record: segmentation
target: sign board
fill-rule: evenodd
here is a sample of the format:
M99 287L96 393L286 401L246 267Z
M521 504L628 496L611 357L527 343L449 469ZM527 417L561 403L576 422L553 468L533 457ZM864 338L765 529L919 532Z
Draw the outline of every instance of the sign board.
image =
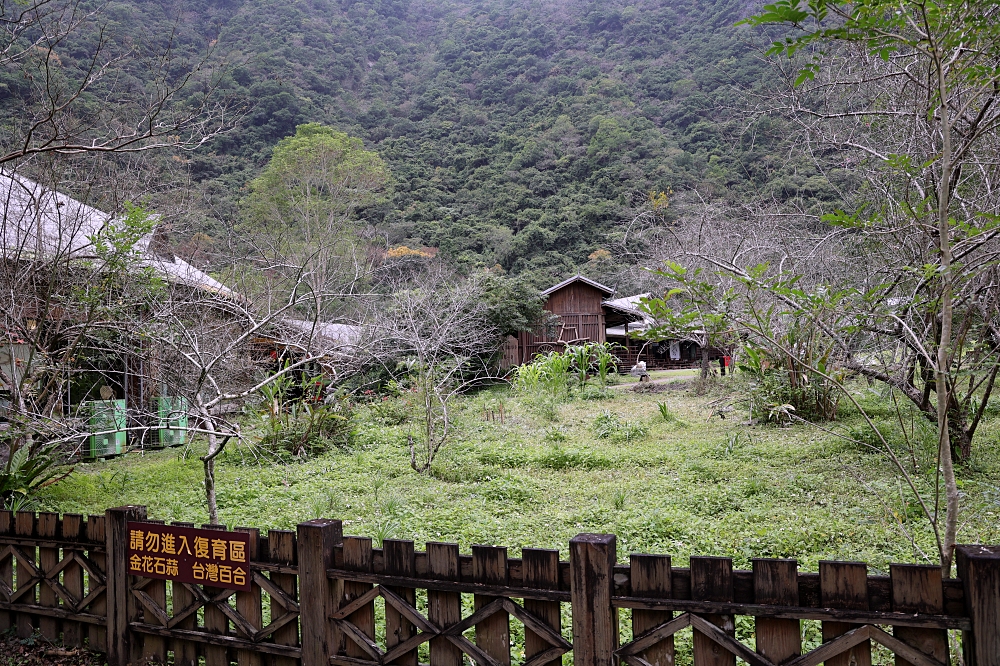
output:
M250 592L251 579L249 543L249 533L201 529L141 522L128 522L127 527L129 536L127 555L130 573L134 575Z

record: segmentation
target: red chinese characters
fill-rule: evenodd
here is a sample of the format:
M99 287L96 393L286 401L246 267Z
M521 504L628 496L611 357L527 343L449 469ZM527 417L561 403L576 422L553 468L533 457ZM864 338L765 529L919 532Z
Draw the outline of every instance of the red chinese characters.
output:
M128 559L130 573L149 578L157 578L244 591L250 591L251 575L249 553L250 535L246 533L209 530L141 522L128 522L129 536Z

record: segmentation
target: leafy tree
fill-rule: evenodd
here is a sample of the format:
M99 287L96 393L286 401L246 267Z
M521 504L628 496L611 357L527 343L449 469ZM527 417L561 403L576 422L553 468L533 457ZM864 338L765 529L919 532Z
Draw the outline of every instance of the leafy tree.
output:
M508 277L491 272L486 272L481 277L481 288L486 309L486 316L490 323L502 336L515 335L519 332L531 330L544 315L543 301L536 286L524 277Z
M333 279L349 293L363 285L368 273L369 253L354 217L362 208L377 203L390 178L386 165L376 153L364 149L361 140L318 124L299 125L294 135L279 142L261 176L251 183L251 193L245 204L247 220L241 227L250 245L253 259L271 270L282 270L281 266L312 267L303 282L293 281L299 289L310 288L314 296L307 305L311 311L329 316L338 301L322 297Z
M806 4L780 0L746 22L755 25L788 25L797 31L772 46L771 54L805 59L794 82L799 90L782 100L810 136L852 160L863 180L850 210L827 216L827 221L858 236L869 263L864 274L853 274L864 287L857 290L851 328L825 331L838 344L847 367L893 386L937 422L938 465L945 488L946 508L941 516L936 504L921 503L936 532L943 571L950 575L960 510L960 495L954 469L955 459L969 457L973 435L1000 368L1000 330L996 322L995 254L1000 225L1000 200L996 192L996 130L1000 124L997 91L1000 86L1000 4L973 0L873 0L857 4L843 0L818 0ZM878 361L866 360L847 334L855 330L867 336L867 348L876 350ZM796 294L774 294L791 308L798 307ZM886 351L893 346L902 351L894 356Z
M689 270L676 262L667 260L664 268L655 273L678 285L666 292L662 298L644 298L639 307L655 319L656 323L641 334L644 339L657 340L668 338L691 341L701 347L701 380L707 380L710 372L710 353L712 348L721 348L730 343L735 330L729 314L730 304L734 297L733 292L722 285L703 279L703 268Z
M311 123L297 126L295 135L282 139L275 147L270 161L259 177L251 183L251 195L247 203L248 212L255 225L280 227L282 237L290 237L307 245L317 236L342 232L351 216L361 208L377 203L380 191L389 183L389 173L384 163L375 152L365 150L361 140L317 123Z

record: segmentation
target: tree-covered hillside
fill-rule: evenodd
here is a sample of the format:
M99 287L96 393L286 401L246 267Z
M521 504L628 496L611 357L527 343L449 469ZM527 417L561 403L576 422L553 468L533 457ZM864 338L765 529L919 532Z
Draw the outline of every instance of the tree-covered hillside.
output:
M394 190L386 202L363 212L391 245L434 247L456 261L537 274L542 282L609 255L615 262L614 231L652 193L697 189L705 198L803 198L810 206L835 198L826 180L804 165L785 162L781 134L762 127L743 133L742 93L773 76L746 29L733 26L757 5L740 0L203 0L197 1L129 0L110 4L101 18L114 29L165 42L171 35L176 53L191 59L211 47L232 65L221 90L251 105L238 130L183 158L197 194L194 230L212 236L237 217L247 184L266 163L275 144L302 123L319 122L360 137L389 164Z

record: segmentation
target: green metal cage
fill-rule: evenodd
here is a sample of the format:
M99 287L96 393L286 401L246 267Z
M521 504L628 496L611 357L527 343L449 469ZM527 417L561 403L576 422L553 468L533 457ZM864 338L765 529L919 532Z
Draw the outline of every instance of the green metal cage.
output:
M112 456L123 454L126 444L126 411L125 400L98 400L81 402L81 411L87 417L90 430L93 434L88 437L86 458L96 458Z
M187 430L189 422L188 411L189 405L186 398L178 396L165 396L157 398L157 414L158 418L157 439L159 446L167 447L183 445L186 441Z

